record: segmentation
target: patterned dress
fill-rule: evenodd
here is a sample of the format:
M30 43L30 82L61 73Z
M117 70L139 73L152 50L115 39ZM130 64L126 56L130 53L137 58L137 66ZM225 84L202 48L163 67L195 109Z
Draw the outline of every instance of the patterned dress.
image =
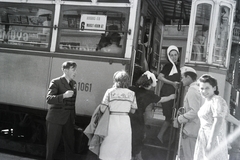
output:
M131 128L130 119L127 113L129 113L131 109L137 109L135 94L134 92L128 89L124 88L112 88L107 90L103 98L102 103L103 104L109 107L110 113L108 130L108 134L103 141L100 148L100 153L99 158L103 160L129 160L133 157L131 155L132 149L131 143L132 141L132 133Z
M200 109L198 113L198 115L200 119L200 123L201 125L199 131L194 154L194 160L227 160L228 158L228 150L226 141L226 122L225 118L229 111L226 102L222 97L218 96L214 95L210 101L206 100L202 107ZM223 119L221 124L220 125L220 129L216 136L217 137L212 140L212 147L211 151L207 151L206 149L207 143L208 142L211 130L214 121L214 117L222 117Z

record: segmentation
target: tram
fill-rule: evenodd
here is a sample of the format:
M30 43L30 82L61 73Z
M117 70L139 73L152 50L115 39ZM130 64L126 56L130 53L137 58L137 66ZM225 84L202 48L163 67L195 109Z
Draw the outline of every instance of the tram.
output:
M234 55L232 50L239 40L232 41L236 29L234 21L236 6L240 9L235 0L192 0L170 1L174 4L173 21L166 23L163 3L171 3L167 0L40 0L0 0L0 123L1 135L6 134L17 139L23 137L32 143L45 145L45 117L48 109L45 98L50 80L61 75L61 64L67 60L73 60L78 64L76 80L77 84L76 121L77 126L83 129L87 126L94 110L101 101L106 90L112 86L112 75L119 70L126 70L130 75L133 83L138 69L147 68L157 75L160 71L162 66L167 62L166 55L167 47L172 44L177 46L181 52L181 56L179 60L180 66L187 65L196 69L201 74L206 72L215 75L219 80L221 85L219 90L222 95L229 103L234 101L233 111L236 115L240 113L238 107L240 103L236 103L239 98L239 88L233 87L239 80L239 70L235 69L235 80L233 84L226 81L233 72L229 67L233 62L237 54ZM118 51L101 49L109 43L110 35L117 35L118 43ZM201 43L196 43L195 39L196 35L205 36ZM190 21L183 22L187 14L191 15ZM161 87L160 82L154 91L158 94ZM166 147L165 149L170 155L170 150L174 150L174 148ZM178 10L180 17L175 16ZM194 49L200 47L202 51ZM232 91L232 98L228 97ZM235 66L240 67L237 61ZM218 19L213 17L218 14ZM184 9L183 4L188 7Z
M62 74L61 65L65 60L74 60L77 64L77 75L75 79L77 83L76 120L76 125L83 129L88 125L92 114L96 107L101 101L106 90L112 86L112 77L115 72L119 70L126 70L131 76L132 81L133 79L135 65L141 68L143 49L151 50L152 55L147 58L149 67L156 75L159 71L161 40L162 42L163 20L158 1L132 0L20 0L0 0L0 71L1 75L0 80L0 110L1 134L6 134L15 139L23 138L37 144L45 144L46 139L45 126L45 117L48 109L45 98L50 80ZM113 34L117 35L118 43L118 51L107 50L107 51L101 49L108 43L109 39ZM146 47L142 46L146 43Z

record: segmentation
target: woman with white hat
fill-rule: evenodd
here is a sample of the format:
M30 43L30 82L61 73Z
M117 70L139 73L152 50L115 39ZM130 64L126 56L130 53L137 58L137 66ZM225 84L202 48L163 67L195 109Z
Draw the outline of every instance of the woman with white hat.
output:
M181 76L181 72L178 64L177 64L179 56L179 51L177 47L173 45L172 45L168 47L167 51L167 55L169 63L165 64L158 77L159 80L163 82L163 84L160 93L160 97L163 97L168 96L175 93L175 91L178 87L180 83ZM174 104L174 100L172 100L161 104L163 108L163 113L165 117L165 120L158 135L158 139L163 143L163 137L165 132L171 123L172 119L172 109Z
M137 81L135 86L131 86L129 89L135 92L137 104L138 108L134 114L130 114L131 123L132 131L132 155L134 158L134 160L141 160L143 159L141 153L142 147L143 149L144 131L145 124L144 119L144 113L148 105L152 103L162 103L171 100L175 98L175 94L171 94L171 95L165 97L161 97L155 94L153 90L151 90L153 86L154 87L155 87L157 83L157 79L154 74L149 71L145 71Z

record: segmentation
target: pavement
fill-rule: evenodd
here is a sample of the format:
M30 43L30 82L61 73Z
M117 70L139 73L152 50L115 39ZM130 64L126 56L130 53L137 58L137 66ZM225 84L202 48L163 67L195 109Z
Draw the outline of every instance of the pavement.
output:
M0 160L44 160L45 158L45 146L39 145L31 145L23 143L9 139L0 138ZM175 145L173 144L172 143L171 152L167 152L168 144L168 142L162 143L157 139L157 134L159 131L159 126L156 127L152 126L148 126L146 129L146 138L144 141L144 146L142 149L142 156L144 160L172 160L174 155L172 148L173 150ZM90 151L81 150L85 143L80 143L77 149L77 153L72 160L99 160L97 156ZM56 155L56 160L64 160L64 152L62 147L58 147L60 152ZM29 153L34 156L29 157ZM166 136L165 139L170 139L168 138L170 137ZM170 135L168 134L164 134L166 135ZM81 148L81 144L83 145ZM78 154L81 153L83 154Z
M43 159L36 157L27 157L26 155L20 154L14 152L14 153L9 152L1 151L0 156L0 160L43 160Z

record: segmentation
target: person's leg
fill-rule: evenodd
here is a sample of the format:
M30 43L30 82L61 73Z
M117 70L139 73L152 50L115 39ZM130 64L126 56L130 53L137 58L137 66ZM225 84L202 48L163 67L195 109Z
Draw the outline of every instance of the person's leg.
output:
M70 118L69 118L65 125L63 127L63 139L65 151L65 158L66 160L69 159L74 159L74 152L75 152L74 150L75 146L74 148L75 140L74 129L74 125ZM70 158L71 157L73 158Z
M170 124L170 122L166 121L164 121L164 122L157 137L158 137L158 138L161 142L162 144L164 142L163 139L164 134L168 128Z
M158 137L158 138L161 142L162 144L164 141L164 135L168 128L172 122L172 112L173 112L172 108L174 104L174 102L175 101L172 100L162 103L163 115L165 116L165 120L162 126L161 127L160 131L157 137Z
M62 129L62 126L60 125L49 122L47 122L47 136L46 153L46 160L53 160L54 158L54 154L55 154L60 141Z
M196 142L196 138L186 137L187 138L183 138L182 141L182 145L183 149L184 159L187 160L193 159L195 146Z

